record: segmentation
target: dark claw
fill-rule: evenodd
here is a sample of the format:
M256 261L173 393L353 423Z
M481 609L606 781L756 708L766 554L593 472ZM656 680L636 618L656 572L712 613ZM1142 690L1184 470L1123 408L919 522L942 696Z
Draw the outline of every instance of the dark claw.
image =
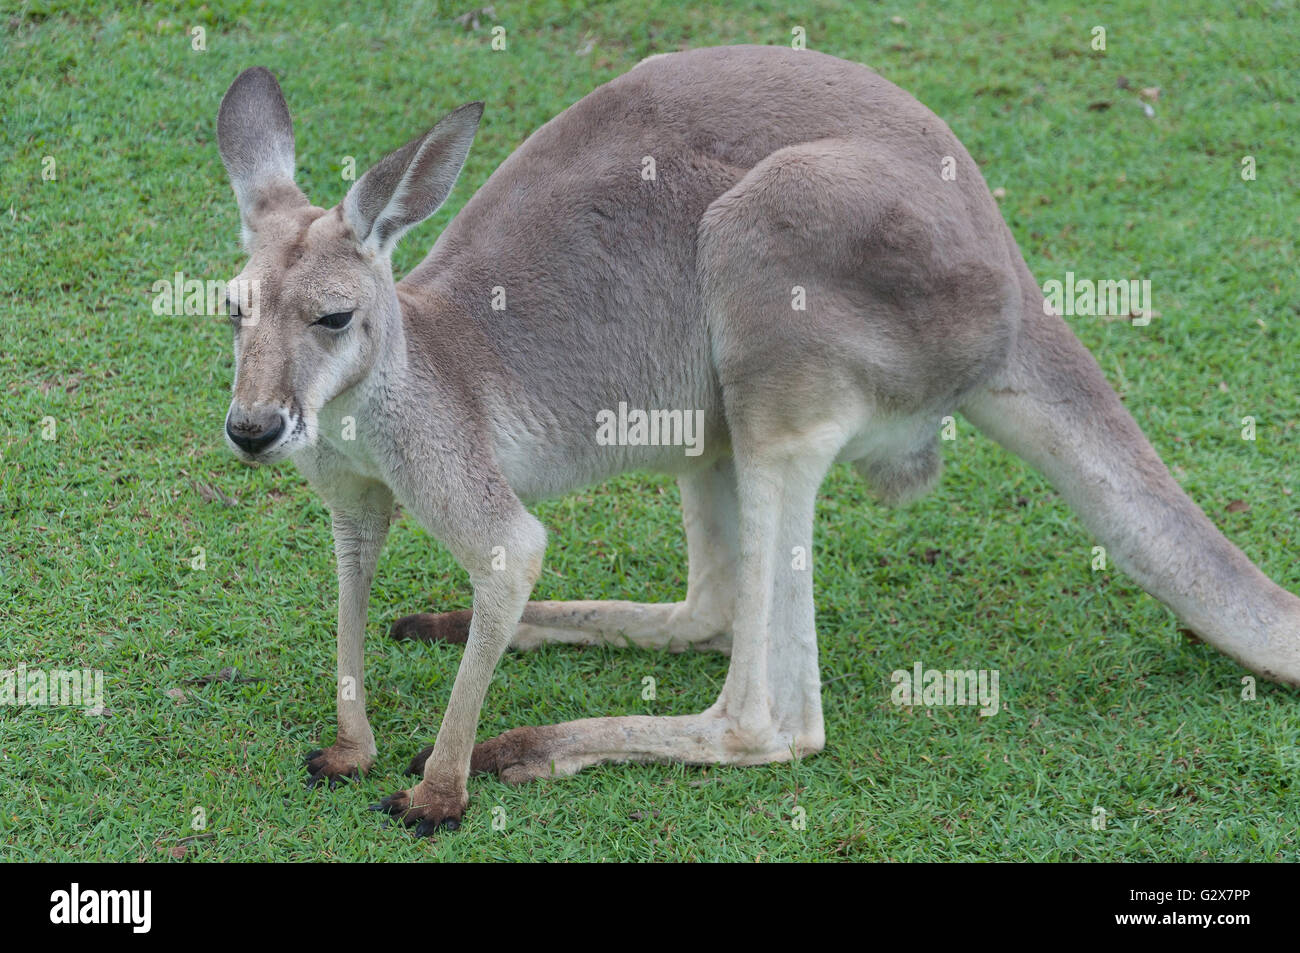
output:
M440 830L455 831L461 826L459 818L452 816L446 816L436 820L429 818L419 818L417 812L411 810L409 798L406 791L399 791L367 806L369 810L385 813L398 819L408 828L413 828L414 835L418 837L428 837Z
M340 784L349 783L357 778L358 774L355 769L347 773L333 776L328 775L325 770L321 769L311 774L306 783L309 789L317 787L322 783L328 781L329 790L335 790Z
M305 782L308 789L314 789L327 780L330 791L336 789L340 783L349 782L360 777L360 771L355 767L344 773L332 776L328 773L327 766L323 761L318 766L316 762L324 756L325 752L319 748L308 753L303 757L309 776Z
M428 819L419 822L415 827L414 833L416 837L427 837L436 833L440 830L445 830L449 832L458 830L460 825L457 819L448 817L436 822Z
M381 811L396 816L404 813L407 809L407 799L405 790L384 797L378 802L371 804L368 809L374 811Z

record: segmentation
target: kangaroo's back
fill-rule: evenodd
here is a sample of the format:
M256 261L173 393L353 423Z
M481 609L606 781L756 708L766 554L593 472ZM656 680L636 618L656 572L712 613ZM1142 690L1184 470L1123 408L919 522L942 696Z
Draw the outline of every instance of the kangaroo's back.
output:
M764 46L733 46L657 55L592 92L534 132L490 177L447 228L424 261L403 280L408 284L429 284L457 267L465 270L456 279L470 283L495 260L513 265L546 261L545 274L520 274L543 292L562 290L573 305L556 316L520 307L513 316L528 327L568 326L567 315L583 304L587 312L623 313L628 281L655 289L656 295L677 290L683 266L692 260L698 225L707 207L763 159L782 148L828 138L848 138L872 144L880 156L901 169L914 168L917 188L933 188L932 170L947 156L965 156L965 150L942 121L910 95L861 65L819 53ZM988 211L981 179L960 189L982 215ZM587 270L578 259L556 269L556 256L567 251L597 258Z
M499 362L504 375L493 383L502 418L517 418L509 445L528 441L531 478L547 471L537 454L584 469L583 482L597 480L632 465L672 470L684 462L679 449L629 448L590 454L593 413L607 407L699 408L704 414L713 449L725 449L726 428L698 280L698 237L708 207L766 158L784 148L827 139L852 140L869 153L871 168L888 176L876 189L881 197L933 194L935 177L945 159L963 166L944 198L957 212L931 215L934 220L953 218L973 236L1004 227L975 166L945 124L907 93L860 65L810 51L745 45L655 56L586 96L532 134L474 195L402 286L437 288L439 302L451 301ZM436 333L422 336L433 351L446 346ZM562 488L524 487L527 496Z

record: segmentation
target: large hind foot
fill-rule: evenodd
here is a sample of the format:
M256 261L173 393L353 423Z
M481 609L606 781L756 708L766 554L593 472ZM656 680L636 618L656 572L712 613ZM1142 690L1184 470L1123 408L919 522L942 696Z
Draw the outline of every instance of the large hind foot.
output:
M449 793L436 791L426 782L422 782L411 789L396 792L369 806L372 811L382 812L399 819L406 827L413 828L416 837L426 837L441 829L458 830L469 802L467 791Z
M472 614L471 610L460 610L441 614L422 613L405 616L397 620L390 629L390 636L397 641L438 641L464 645L467 641Z

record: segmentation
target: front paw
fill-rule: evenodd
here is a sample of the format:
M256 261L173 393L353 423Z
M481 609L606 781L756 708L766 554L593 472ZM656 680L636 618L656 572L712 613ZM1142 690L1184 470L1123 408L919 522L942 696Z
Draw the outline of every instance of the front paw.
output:
M326 782L331 790L342 782L358 779L368 771L373 763L373 756L355 747L342 746L337 743L327 748L310 751L303 757L308 775L307 786L311 789Z
M413 827L416 837L430 836L441 828L448 830L458 829L469 802L468 792L464 790L452 793L434 791L425 781L408 791L399 791L370 806L370 810L381 811L399 819L408 827Z

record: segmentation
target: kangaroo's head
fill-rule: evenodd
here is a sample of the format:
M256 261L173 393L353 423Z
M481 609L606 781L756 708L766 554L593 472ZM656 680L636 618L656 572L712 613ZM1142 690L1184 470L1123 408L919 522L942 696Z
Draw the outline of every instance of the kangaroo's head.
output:
M223 98L218 115L218 145L239 206L242 238L249 261L228 287L235 352L235 382L224 429L231 448L246 463L268 463L285 458L315 440L320 408L367 377L386 345L400 340L401 315L391 264L391 251L402 234L435 212L447 196L465 160L482 114L482 103L465 104L442 119L432 129L388 155L356 181L340 204L329 210L313 206L294 182L295 152L292 121L278 83L268 70L256 67L239 74Z

